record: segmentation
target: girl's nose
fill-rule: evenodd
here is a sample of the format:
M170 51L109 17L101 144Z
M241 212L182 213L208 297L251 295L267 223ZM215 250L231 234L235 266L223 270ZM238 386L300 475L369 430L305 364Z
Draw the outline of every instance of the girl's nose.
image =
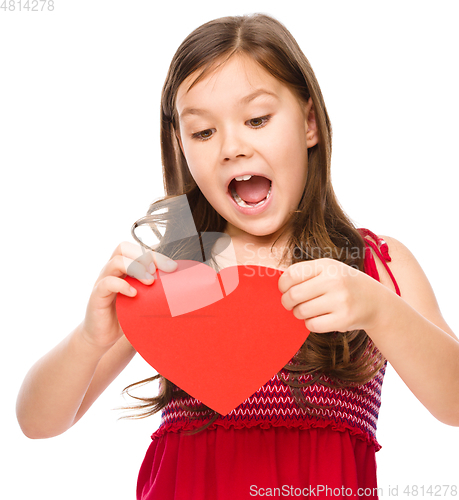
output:
M250 143L244 135L239 131L231 130L233 131L227 131L224 135L221 154L223 161L233 160L239 157L244 157L252 155L252 147Z

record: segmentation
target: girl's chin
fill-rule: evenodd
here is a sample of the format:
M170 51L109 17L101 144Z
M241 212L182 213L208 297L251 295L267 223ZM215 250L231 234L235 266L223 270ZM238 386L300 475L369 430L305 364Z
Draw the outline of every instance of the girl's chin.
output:
M263 238L272 240L280 234L285 229L285 224L277 223L273 221L233 221L226 224L225 232L231 237L235 237L244 236L260 238L260 242L262 243Z

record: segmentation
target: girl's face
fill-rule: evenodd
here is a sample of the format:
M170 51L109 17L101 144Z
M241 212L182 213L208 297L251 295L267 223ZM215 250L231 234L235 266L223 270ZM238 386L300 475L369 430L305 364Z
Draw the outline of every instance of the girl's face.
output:
M208 75L187 92L189 86L196 77L193 73L180 85L177 95L176 106L179 119L178 139L193 178L210 204L228 222L225 231L232 237L240 237L263 244L274 240L285 227L292 212L297 208L303 192L307 176L307 149L317 143L318 137L311 99L305 106L288 87L273 77L248 56L236 55ZM250 175L252 179L236 181L235 178ZM233 195L235 191L241 194L238 204ZM272 184L268 195L269 180Z

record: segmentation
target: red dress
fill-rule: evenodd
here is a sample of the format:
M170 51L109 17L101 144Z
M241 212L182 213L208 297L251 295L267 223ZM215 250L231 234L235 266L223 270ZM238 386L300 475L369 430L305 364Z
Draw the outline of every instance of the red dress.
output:
M203 426L211 417L190 420L190 413L179 406L181 400L186 406L199 407L201 402L189 396L173 400L163 409L161 426L154 434L139 472L137 487L137 500L241 500L263 496L278 497L352 499L356 498L377 499L377 487L375 454L381 447L376 439L376 427L381 400L381 389L387 361L374 378L365 384L343 389L329 387L315 383L301 390L310 402L333 408L313 410L315 415L307 414L295 401L288 386L276 375L242 404L225 416L220 416L206 429L194 435L183 435L185 431ZM383 262L393 281L398 295L400 291L385 261L390 261L387 244L368 229L358 229L365 238L365 272L379 281L379 275L370 249L370 245ZM312 376L299 376L300 383L311 380ZM289 378L289 372L282 368L281 373L284 378ZM327 376L321 378L330 381Z

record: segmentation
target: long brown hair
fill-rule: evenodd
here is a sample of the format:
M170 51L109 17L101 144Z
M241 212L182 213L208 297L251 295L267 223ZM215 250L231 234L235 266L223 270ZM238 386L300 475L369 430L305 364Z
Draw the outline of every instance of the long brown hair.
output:
M289 87L303 104L312 98L319 137L318 144L308 149L308 173L304 192L296 211L292 214L289 228L291 232L281 262L292 263L324 257L336 259L363 272L365 243L361 235L339 204L332 187L330 169L332 145L332 128L321 91L314 73L307 59L291 34L278 20L263 14L227 17L205 23L190 34L181 44L173 58L163 87L161 103L161 141L165 197L151 205L147 215L134 223L132 233L139 243L145 246L136 236L134 228L147 224L159 235L157 226L163 224L167 230L155 250L174 258L200 258L202 247L191 240L174 244L168 236L168 227L174 219L172 211L163 215L158 211L180 195L186 195L199 236L207 232L222 233L227 223L210 205L194 181L177 140L178 120L175 104L178 88L189 75L198 72L190 88L206 75L235 54L248 55L269 73ZM298 389L314 383L344 387L368 383L387 362L363 329L349 332L311 333L291 362L283 368L293 374L287 381L279 375L290 387L296 401L305 409L317 406L300 398ZM144 410L140 415L121 418L142 418L153 414L164 408L171 400L187 394L159 374L128 386L123 390L143 404L124 408ZM150 398L137 397L129 394L129 389L160 378L159 396ZM313 374L312 380L305 385L297 381L300 373ZM214 411L204 406L200 410L186 409L202 413ZM213 245L210 238L204 244L207 250ZM209 425L220 415L216 414L200 431Z

